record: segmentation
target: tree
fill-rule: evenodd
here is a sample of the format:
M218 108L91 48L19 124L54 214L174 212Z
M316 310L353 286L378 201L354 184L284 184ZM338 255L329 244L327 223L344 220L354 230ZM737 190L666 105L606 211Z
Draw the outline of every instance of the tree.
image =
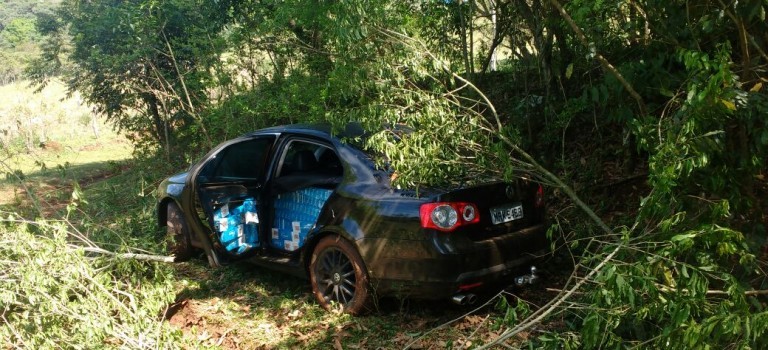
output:
M15 18L8 23L0 34L0 41L8 44L11 48L15 48L22 43L37 40L38 37L35 28L35 23L33 19L21 18Z
M66 73L70 89L81 91L87 102L93 105L119 128L140 141L147 141L168 147L172 145L178 131L193 127L205 134L206 124L198 117L198 111L207 103L206 90L214 81L209 69L218 58L220 51L215 34L221 31L224 21L217 5L209 2L166 1L159 3L140 1L95 1L91 2L65 1L58 11L59 22L49 22L48 34L61 36L63 32L73 39L68 57L74 65L73 71ZM46 50L49 62L60 53L61 46L53 45Z

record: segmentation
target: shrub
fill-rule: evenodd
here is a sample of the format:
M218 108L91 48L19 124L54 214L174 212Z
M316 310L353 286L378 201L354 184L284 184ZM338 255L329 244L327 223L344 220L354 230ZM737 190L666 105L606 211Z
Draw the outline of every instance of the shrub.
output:
M174 298L169 269L161 264L93 255L86 252L83 247L94 244L59 222L20 222L5 220L0 230L0 301L0 341L10 347L37 348L78 348L100 343L109 348L125 347L132 348L171 348L181 335L162 322L163 310Z

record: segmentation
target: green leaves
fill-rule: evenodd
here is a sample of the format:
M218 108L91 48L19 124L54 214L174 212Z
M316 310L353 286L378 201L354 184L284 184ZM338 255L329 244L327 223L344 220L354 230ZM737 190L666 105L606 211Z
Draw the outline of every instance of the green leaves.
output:
M63 55L67 54L73 65L65 73L69 89L83 94L84 99L94 107L95 111L107 116L116 128L132 134L137 145L149 148L161 145L168 149L176 139L176 130L184 131L197 121L205 136L205 126L196 113L209 103L206 91L215 80L213 76L221 53L221 41L214 38L224 25L226 17L220 16L218 5L208 2L165 1L160 3L141 1L118 2L106 1L79 2L75 1L63 1L55 20L43 16L42 27L50 36L52 45L46 47L43 57L49 65L41 61L31 70L43 82L49 78L45 73L56 68ZM60 38L71 37L71 50L66 50L68 46Z
M7 346L42 348L58 348L65 344L76 347L94 344L115 348L124 347L137 348L152 347L173 348L180 337L166 324L158 323L157 316L175 296L165 268L156 264L93 258L72 243L81 239L76 235L70 236L64 224L48 222L31 222L24 224L4 224L0 229L0 241L7 243L0 246L0 266L3 272L0 276L0 309L3 315L3 322L0 326L0 337Z

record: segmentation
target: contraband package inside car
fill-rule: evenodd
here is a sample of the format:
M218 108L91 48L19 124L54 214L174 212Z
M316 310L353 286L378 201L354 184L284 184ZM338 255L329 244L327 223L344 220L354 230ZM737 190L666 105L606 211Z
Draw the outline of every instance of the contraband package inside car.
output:
M258 225L259 221L257 213L257 208L253 198L247 198L241 201L232 201L223 205L215 211L214 217L217 231L220 235L222 243L227 250L238 254L259 246L258 231Z
M317 220L323 206L331 194L332 190L313 188L307 188L300 190L279 195L274 202L275 212L275 216L271 233L271 242L274 247L288 251L292 251L301 247L306 240L307 234L314 226Z

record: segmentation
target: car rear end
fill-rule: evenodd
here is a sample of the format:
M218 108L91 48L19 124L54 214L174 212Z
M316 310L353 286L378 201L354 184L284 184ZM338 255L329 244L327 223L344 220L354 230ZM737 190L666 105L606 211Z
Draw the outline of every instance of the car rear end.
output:
M530 272L531 262L536 258L546 254L549 243L546 234L544 198L542 185L529 180L521 179L514 182L499 182L442 192L431 196L419 205L419 228L422 239L409 241L387 240L373 267L379 271L381 290L406 296L434 299L454 297L457 303L465 302L464 297L484 288L501 284L530 283L537 277Z

